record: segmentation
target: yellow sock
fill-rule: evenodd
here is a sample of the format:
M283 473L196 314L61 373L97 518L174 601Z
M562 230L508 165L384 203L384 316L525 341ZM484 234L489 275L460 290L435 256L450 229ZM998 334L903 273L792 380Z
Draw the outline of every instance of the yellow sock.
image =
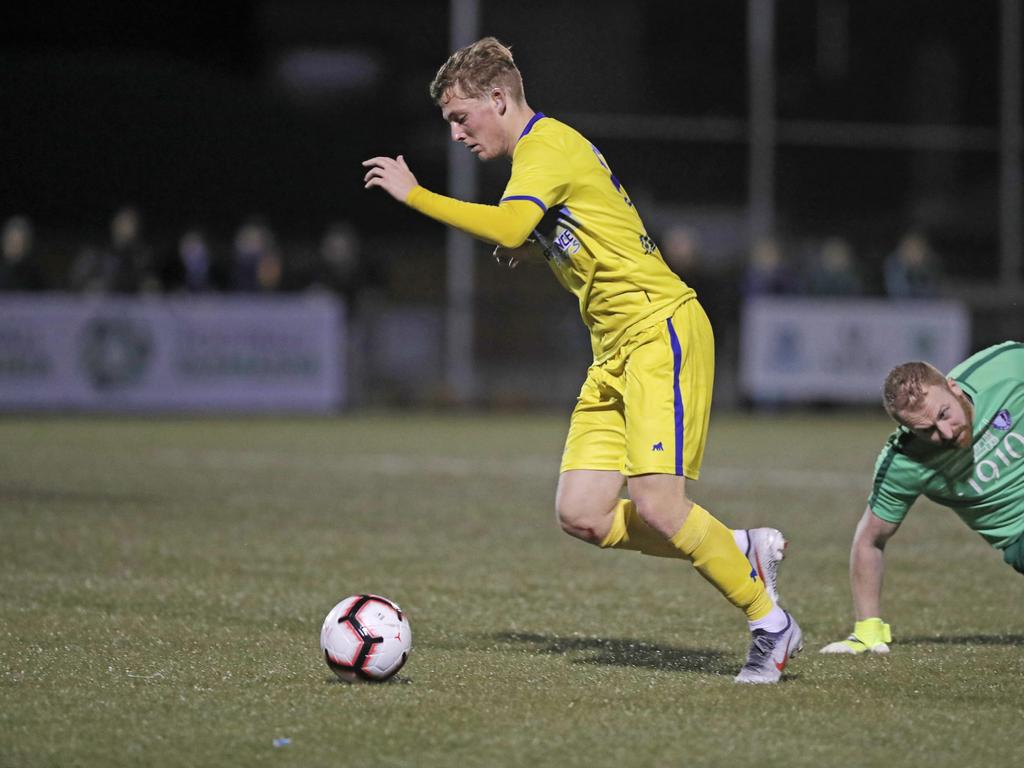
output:
M606 548L626 549L654 556L676 558L686 558L685 554L679 550L677 546L646 524L638 515L635 504L631 500L623 499L618 502L614 511L611 529L599 546Z
M671 542L679 551L692 560L694 566L703 577L712 584L734 605L744 611L749 621L755 621L768 615L773 607L773 603L746 558L736 545L731 531L699 505L694 504L681 529L672 537Z

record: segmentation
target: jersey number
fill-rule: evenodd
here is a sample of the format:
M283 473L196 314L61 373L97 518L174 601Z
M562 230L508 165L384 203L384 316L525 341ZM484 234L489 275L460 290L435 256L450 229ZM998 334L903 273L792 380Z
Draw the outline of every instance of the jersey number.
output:
M634 205L623 188L620 182L605 161L600 151L594 145L590 145L599 163L609 174L610 180L617 192L621 195L624 202L630 207L634 207ZM644 254L647 255L653 254L657 249L655 242L646 232L639 235L640 244Z

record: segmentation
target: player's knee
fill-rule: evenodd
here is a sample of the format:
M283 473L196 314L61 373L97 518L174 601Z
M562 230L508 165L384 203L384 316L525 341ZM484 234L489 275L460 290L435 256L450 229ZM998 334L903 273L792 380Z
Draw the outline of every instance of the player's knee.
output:
M677 498L670 498L660 494L635 493L631 490L633 502L636 506L639 518L651 528L667 537L673 537L680 529L694 503L684 496L681 500Z
M592 503L579 498L567 498L559 497L556 502L556 519L561 529L566 533L575 537L599 545L607 534L608 521L610 509L601 509Z

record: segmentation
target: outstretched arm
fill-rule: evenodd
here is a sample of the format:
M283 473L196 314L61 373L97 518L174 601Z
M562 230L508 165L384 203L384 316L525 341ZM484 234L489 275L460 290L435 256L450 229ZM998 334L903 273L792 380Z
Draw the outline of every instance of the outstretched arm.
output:
M867 507L856 529L850 555L850 579L856 620L860 621L881 615L881 595L884 571L884 549L887 542L900 526L887 522L878 517Z
M496 206L465 202L432 192L420 185L400 154L397 158L377 157L364 161L362 165L368 169L364 177L365 188L380 187L397 200L438 221L461 230L477 238L508 248L516 248L522 245L542 218L543 210L534 202L527 200L507 200Z
M881 594L884 571L884 549L887 542L900 526L877 517L868 506L856 528L850 556L850 579L856 620L854 632L845 640L832 643L822 648L822 653L856 654L868 651L875 653L888 653L891 634L889 626L881 618Z

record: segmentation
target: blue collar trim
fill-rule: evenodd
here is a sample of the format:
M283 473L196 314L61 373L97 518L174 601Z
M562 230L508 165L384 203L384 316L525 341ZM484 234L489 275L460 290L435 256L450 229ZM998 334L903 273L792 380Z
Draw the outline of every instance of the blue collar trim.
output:
M527 124L523 130L519 137L520 140L530 132L537 121L545 117L544 113L536 112Z

